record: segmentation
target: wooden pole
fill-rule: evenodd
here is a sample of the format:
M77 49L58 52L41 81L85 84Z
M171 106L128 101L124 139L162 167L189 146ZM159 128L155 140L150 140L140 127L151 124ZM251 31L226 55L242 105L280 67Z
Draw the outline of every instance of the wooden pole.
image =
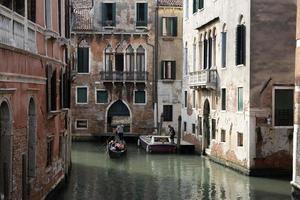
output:
M181 115L179 115L178 120L178 126L177 141L177 152L180 153L181 138L181 127L182 119Z

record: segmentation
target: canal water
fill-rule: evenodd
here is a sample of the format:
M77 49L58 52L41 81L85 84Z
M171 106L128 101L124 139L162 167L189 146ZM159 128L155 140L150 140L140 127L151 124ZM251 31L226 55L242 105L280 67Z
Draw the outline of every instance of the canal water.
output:
M99 143L84 143L73 143L72 158L73 164L71 176L68 185L62 190L57 198L59 200L199 200L213 199L220 200L250 199L267 200L281 200L290 199L291 187L288 180L281 180L273 179L248 177L209 161L205 158L195 155L158 155L146 154L143 149L138 149L134 144L129 145L128 154L126 158L118 160L113 160L109 158L104 145Z

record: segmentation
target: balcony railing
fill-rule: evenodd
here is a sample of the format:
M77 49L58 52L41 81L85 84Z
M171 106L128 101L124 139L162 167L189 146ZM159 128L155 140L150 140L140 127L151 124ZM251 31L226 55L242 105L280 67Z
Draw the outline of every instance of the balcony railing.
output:
M129 72L117 71L113 71L111 72L100 72L101 80L112 81L116 82L117 81L121 81L121 82L125 81L130 82L136 81L139 82L143 82L148 80L148 72L142 71L144 72Z
M217 85L217 70L213 70L207 69L208 70L203 70L189 73L189 83L190 87L197 87L215 89Z
M31 22L24 17L9 9L1 5L0 6L0 43L15 47L26 50L36 53L37 49L36 44L36 28L35 24Z

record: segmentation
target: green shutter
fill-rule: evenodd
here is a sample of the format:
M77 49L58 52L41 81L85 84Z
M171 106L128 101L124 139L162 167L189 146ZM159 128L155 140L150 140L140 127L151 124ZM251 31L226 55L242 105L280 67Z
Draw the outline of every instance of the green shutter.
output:
M87 103L87 88L77 88L77 103Z
M108 92L106 91L97 91L97 103L108 103Z
M177 17L173 17L172 20L173 18L172 22L173 20L173 25L172 36L177 36Z
M77 51L77 69L78 73L82 73L83 69L83 52L82 48L78 48Z
M113 19L112 26L115 26L116 24L116 3L113 3L112 6Z
M164 79L165 78L164 73L164 61L161 61L161 79Z
M106 4L105 3L101 3L102 9L102 25L105 26L106 26L107 17L107 13Z
M145 91L135 91L135 103L139 103L142 104L146 103Z
M176 78L176 61L172 61L171 68L171 77L174 81Z
M241 87L239 88L238 89L238 111L243 111L243 88Z
M148 20L148 4L146 3L144 3L144 17L143 15L144 26L147 26Z

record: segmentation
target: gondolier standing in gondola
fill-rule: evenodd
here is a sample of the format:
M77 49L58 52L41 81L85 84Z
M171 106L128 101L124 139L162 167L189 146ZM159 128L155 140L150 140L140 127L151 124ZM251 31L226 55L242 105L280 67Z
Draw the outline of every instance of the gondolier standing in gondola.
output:
M171 138L171 143L174 144L175 131L173 127L169 124L168 126L169 130L170 140Z

